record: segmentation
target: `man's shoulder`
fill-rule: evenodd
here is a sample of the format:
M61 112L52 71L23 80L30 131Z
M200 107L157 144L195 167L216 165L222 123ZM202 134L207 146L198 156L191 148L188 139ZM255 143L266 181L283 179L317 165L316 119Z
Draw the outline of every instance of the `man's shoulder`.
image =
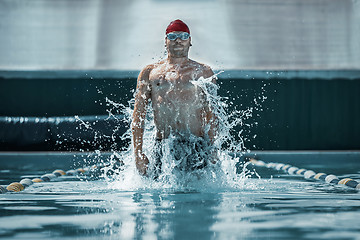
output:
M192 61L191 63L197 70L198 71L200 70L203 76L204 77L206 78L211 76L214 75L213 71L210 66L207 65L203 63L197 62L193 60L190 61Z
M198 68L199 69L204 70L202 71L207 71L211 70L212 71L211 67L210 66L203 63L198 62L194 60L190 60L192 65Z
M143 68L141 72L147 72L149 73L154 69L158 67L163 64L164 64L164 61L163 60L158 62L150 64L149 64Z
M153 68L154 70L154 64L150 64L146 66L140 71L143 73L148 72L149 73Z

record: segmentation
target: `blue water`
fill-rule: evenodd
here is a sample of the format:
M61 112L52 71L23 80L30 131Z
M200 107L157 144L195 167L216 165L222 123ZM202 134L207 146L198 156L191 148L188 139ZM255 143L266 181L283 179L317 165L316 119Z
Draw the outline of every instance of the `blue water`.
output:
M308 181L299 176L291 176L273 169L267 169L246 164L238 164L242 159L230 153L253 154L262 160L288 163L295 166L336 175L341 178L350 177L356 180L360 179L360 152L326 153L317 152L307 153L252 153L246 148L240 132L235 132L234 126L251 127L247 122L257 108L261 110L261 102L267 98L260 98L253 107L246 109L235 109L229 114L227 109L232 102L218 96L216 92L218 87L208 79L200 79L192 83L204 89L213 111L220 120L218 124L218 136L214 144L218 150L218 161L214 164L209 162L207 168L187 172L177 169L179 163L170 152L178 146L173 144L171 136L164 142L164 155L162 159L162 170L157 180L141 177L136 170L131 147L122 151L104 154L98 151L94 154L82 153L25 153L0 154L0 185L8 184L24 177L38 177L59 168L67 169L98 162L119 160L123 162L122 171L117 171L115 175L105 167L103 176L61 177L59 181L34 184L20 193L8 193L0 195L0 237L10 239L262 239L360 239L360 195L358 190L317 181ZM149 156L153 146L154 136L154 125L151 114L147 115L144 137L144 152ZM127 119L131 120L132 109L109 101L108 103L129 116ZM122 138L132 138L129 130Z
M113 178L63 177L59 181L34 184L20 193L8 193L0 195L0 238L7 239L213 239L360 239L360 195L358 191L347 187L335 186L319 181L309 181L297 176L291 176L279 171L250 166L246 167L250 173L237 186L213 187L211 183L207 185L186 184L173 186L151 183L142 185L125 183ZM360 162L353 159L344 165L344 161L312 162L310 153L307 158L294 154L292 165L329 173L336 173L340 178L349 177L360 180ZM0 172L0 185L20 180L22 176L39 176L55 169L51 166L42 165L37 168L16 168L2 164ZM291 161L291 153L286 156L287 161ZM335 158L347 160L341 154ZM66 158L70 159L74 158L70 152ZM49 157L38 155L39 158ZM320 155L313 156L315 160Z

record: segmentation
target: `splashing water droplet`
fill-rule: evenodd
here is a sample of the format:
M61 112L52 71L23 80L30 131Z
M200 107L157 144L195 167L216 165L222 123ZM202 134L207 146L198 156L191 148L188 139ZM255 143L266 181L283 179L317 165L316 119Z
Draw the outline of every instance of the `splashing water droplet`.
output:
M210 161L211 158L206 151L196 156L205 156L204 159L197 159L197 160L206 162L207 167L188 171L184 170L182 160L189 157L192 154L190 149L183 147L179 147L176 137L172 136L162 142L162 149L163 155L161 159L161 171L154 181L152 177L142 177L137 172L131 144L122 151L112 153L114 158L110 160L111 165L103 169L109 188L125 190L149 189L164 189L208 191L216 189L223 189L230 188L243 189L246 178L251 177L250 171L246 168L247 164L239 164L239 159L242 154L250 152L250 150L246 149L244 140L242 136L242 130L236 133L235 129L237 126L250 127L245 121L252 117L254 108L250 107L244 110L237 110L235 106L232 111L228 112L230 106L232 106L233 102L228 103L228 98L217 95L219 85L212 83L213 77L207 78L201 78L191 81L192 84L202 89L213 112L217 117L218 133L214 143L214 148L217 152L218 160L216 163ZM143 150L145 155L149 157L149 169L153 169L155 165L153 150L156 144L155 137L155 127L151 104L150 102L145 120L145 126L143 140ZM134 99L129 100L129 108L108 99L105 101L125 115L124 121L131 124L133 109ZM121 140L131 140L131 128L126 133L121 136ZM114 164L119 163L119 158L122 164L120 170L116 170L111 178L109 172L114 172ZM261 108L261 106L255 99L255 105ZM197 142L196 136L189 142ZM182 156L176 158L174 152ZM109 110L109 117L113 116ZM241 153L240 155L232 153Z

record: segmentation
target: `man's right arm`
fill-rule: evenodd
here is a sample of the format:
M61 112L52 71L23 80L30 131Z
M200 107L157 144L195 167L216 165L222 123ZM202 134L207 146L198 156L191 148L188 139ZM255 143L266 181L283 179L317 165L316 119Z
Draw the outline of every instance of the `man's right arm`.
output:
M141 175L147 175L147 169L149 161L145 155L142 150L143 142L143 135L145 127L145 122L146 112L148 101L151 96L151 88L149 80L149 75L151 71L152 67L148 66L142 70L138 76L136 93L135 96L135 102L134 107L133 118L131 126L132 127L133 143L133 147L135 159L136 166L138 170Z

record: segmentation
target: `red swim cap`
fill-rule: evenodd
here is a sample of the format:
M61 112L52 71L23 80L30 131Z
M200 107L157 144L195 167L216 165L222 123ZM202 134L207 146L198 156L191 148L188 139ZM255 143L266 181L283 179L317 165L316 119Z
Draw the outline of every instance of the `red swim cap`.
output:
M170 33L171 32L177 31L186 32L190 34L190 31L187 25L182 21L178 19L173 21L168 25L168 26L166 30L166 34Z

